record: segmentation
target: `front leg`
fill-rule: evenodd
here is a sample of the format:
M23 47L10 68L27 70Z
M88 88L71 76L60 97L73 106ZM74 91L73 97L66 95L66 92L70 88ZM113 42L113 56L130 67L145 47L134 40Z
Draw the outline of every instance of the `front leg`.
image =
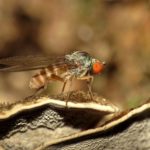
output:
M93 80L94 79L93 76L83 76L85 77L76 78L79 80L86 80L87 85L88 87L88 91L90 95L91 100L93 100L92 86Z
M91 77L86 80L89 92L91 100L93 100L94 99L92 90L93 76L89 76Z

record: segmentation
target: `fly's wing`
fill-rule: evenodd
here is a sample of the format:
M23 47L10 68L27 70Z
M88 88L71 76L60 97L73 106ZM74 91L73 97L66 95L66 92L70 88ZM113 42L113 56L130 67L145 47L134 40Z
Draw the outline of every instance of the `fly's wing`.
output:
M66 65L70 68L74 68L76 66L73 63L66 60L65 57L54 57L40 56L36 56L32 55L34 56L20 56L12 57L1 59L0 60L0 72L4 71L7 72L5 71L12 72L23 71L39 69L44 68L46 67L55 65L57 68L57 66L59 67L65 65Z

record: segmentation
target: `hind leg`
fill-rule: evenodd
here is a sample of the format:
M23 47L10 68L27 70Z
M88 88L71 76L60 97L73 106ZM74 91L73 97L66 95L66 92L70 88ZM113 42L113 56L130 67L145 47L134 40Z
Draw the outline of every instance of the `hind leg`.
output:
M45 81L44 85L37 89L36 88L35 95L37 95L41 94L44 90L46 90L48 85L50 81L59 81L64 82L64 80L58 76L54 74L50 74L52 75L46 78L46 83Z
M41 88L35 90L33 94L27 98L36 98L34 97L38 96L44 91L45 87L41 87Z

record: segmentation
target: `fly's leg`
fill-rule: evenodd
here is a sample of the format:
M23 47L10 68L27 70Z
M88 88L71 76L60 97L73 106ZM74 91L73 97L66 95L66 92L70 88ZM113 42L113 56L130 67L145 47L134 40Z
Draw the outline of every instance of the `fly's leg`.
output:
M62 91L62 94L64 92L67 81L68 80L64 81L64 79L54 74L50 74L52 75L48 76L44 85L44 86L39 87L41 88L36 89L35 93L31 96L29 97L37 96L42 93L46 88L47 90L47 86L49 82L53 80L54 81L60 81L64 83Z
M66 101L66 106L67 108L68 101L72 93L72 91L70 91L67 96ZM69 89L71 89L72 83L72 79L71 77L69 85Z
M78 78L76 79L82 80L86 80L86 81L88 88L89 93L91 100L95 99L93 97L92 89L91 86L92 88L93 78L94 80L93 76L83 76L85 77Z
M50 79L48 80L55 80L63 82L63 85L61 93L64 93L66 85L67 85L68 81L68 80L72 81L72 78L71 76L67 76L66 79L64 79L54 74L52 74ZM71 93L70 92L67 96L67 97L65 101L66 102L66 106L67 108L67 104ZM69 86L69 90L71 87L71 83L73 82L71 82Z
M62 90L62 94L64 92L66 85L68 82L69 81L70 81L69 85L69 89L71 89L72 82L73 76L67 76L64 82L64 84ZM66 106L67 108L68 106L68 101L70 97L71 93L72 92L68 93L66 100L65 98Z
M65 90L65 86L66 88L67 81L64 81L62 91L61 90L62 94Z
M42 93L47 87L47 85L44 86L37 89L36 90L32 95L27 98L34 98Z
M92 89L93 77L91 76L88 80L87 78L87 82L89 93L91 100L95 99L93 97Z
M35 95L39 95L40 94L46 89L47 89L47 83L46 85L40 88L35 91Z
M54 74L52 74L48 80L51 81L52 80L56 81L60 81L64 83L63 86L61 93L63 93L64 92L67 81L64 81L64 79Z
M64 93L67 82L67 81L68 80L64 81L63 88L62 89L62 93ZM68 95L67 98L65 99L66 105L67 108L68 106L67 107L68 101Z

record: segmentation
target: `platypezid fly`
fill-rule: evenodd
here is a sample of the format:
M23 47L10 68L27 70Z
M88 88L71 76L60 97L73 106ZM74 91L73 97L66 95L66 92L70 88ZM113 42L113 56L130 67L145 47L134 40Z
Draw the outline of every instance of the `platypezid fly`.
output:
M86 52L80 51L76 51L72 53L61 57L48 57L36 56L16 57L12 57L4 59L0 59L0 71L24 71L28 70L41 69L41 71L33 76L29 84L30 88L38 90L47 86L48 83L53 80L58 80L64 83L63 86L62 91L63 93L67 82L67 81L71 80L75 78L79 80L86 80L88 85L90 96L93 100L93 96L91 88L91 84L93 80L93 75L99 74L103 71L105 63L100 61L99 60L92 57Z

